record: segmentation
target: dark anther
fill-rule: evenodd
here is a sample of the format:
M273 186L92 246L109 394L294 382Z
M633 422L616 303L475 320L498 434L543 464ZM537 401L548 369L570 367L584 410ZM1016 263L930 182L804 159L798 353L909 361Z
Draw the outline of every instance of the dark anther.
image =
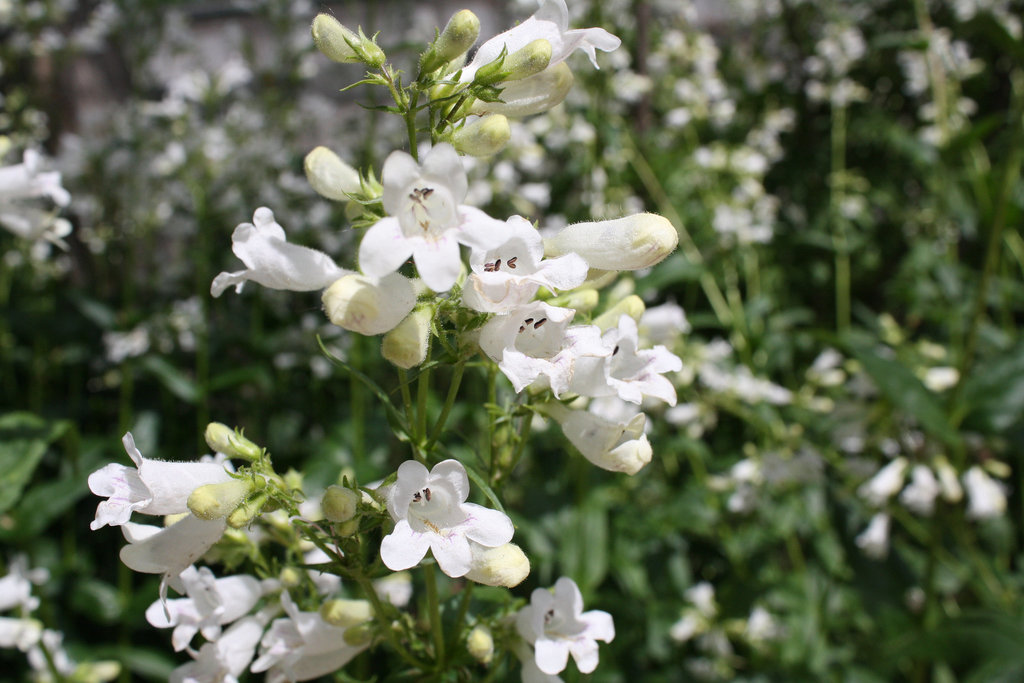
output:
M511 269L515 269L516 267L516 262L518 257L513 257L507 260L507 266Z
M547 320L546 316L545 318L542 318L535 323L534 322L534 327L535 329L539 329Z
M424 494L427 502L430 502L431 498L431 493L429 488L425 488L423 491Z
M612 355L612 356L616 355L619 351L619 345L616 345L613 350Z

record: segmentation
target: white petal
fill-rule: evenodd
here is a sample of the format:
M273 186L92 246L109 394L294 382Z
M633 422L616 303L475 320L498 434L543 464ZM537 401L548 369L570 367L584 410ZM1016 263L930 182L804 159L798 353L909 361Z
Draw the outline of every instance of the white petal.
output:
M171 576L176 576L204 554L223 534L226 528L226 521L222 519L210 521L202 520L190 514L183 519L138 542L130 543L122 548L120 552L121 560L130 568L141 573L165 574Z
M434 146L425 157L422 166L422 172L424 177L444 185L450 190L455 204L460 204L465 198L468 188L468 182L466 173L459 156L453 146L447 143L441 143Z
M596 668L599 661L598 646L595 640L588 638L581 638L569 641L569 650L581 673L592 673Z
M431 480L438 479L442 479L448 482L456 494L457 503L463 503L467 500L469 492L469 481L467 473L461 462L453 459L449 459L436 464L431 470L429 476Z
M385 211L392 216L396 215L404 206L406 188L417 181L421 174L420 167L410 154L400 151L394 151L386 159L382 169L382 182L384 190L382 200Z
M414 567L422 560L431 544L428 534L415 532L411 529L407 520L403 519L396 523L394 531L383 539L381 545L381 556L385 565L393 571L400 571Z
M425 240L420 244L414 246L413 258L422 281L435 292L443 292L448 290L456 281L461 271L462 266L458 243L453 235L449 232L434 240Z
M500 511L487 508L471 503L464 503L461 508L469 515L466 537L484 546L495 547L510 542L514 534L514 527L508 516Z
M535 660L538 667L542 672L551 675L558 674L566 668L569 655L569 643L563 640L554 640L546 638L538 638L534 645L535 649Z
M360 244L359 251L359 268L368 275L382 277L395 271L412 255L412 245L403 234L398 219L393 217L387 217L382 219L368 229Z
M464 576L470 569L472 565L472 555L469 542L464 534L457 531L449 530L443 534L431 533L426 534L429 539L430 547L438 565L445 574L454 578Z
M599 610L593 610L582 614L579 620L587 624L586 636L590 638L607 642L611 642L615 636L615 630L612 617L609 613Z

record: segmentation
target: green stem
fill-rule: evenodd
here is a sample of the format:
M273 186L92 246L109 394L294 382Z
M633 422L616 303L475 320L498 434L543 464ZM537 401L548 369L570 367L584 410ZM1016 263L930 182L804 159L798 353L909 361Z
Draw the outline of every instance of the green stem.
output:
M426 459L420 448L421 444L418 436L415 432L417 421L414 412L409 379L407 371L403 369L398 369L400 389L407 424L411 432L410 437L414 458L425 464Z
M834 105L832 109L831 144L831 170L830 177L829 214L835 226L833 241L835 256L835 290L836 324L837 331L841 334L849 330L851 323L851 282L850 249L846 223L841 214L841 206L844 190L843 176L846 165L846 107Z
M389 643L402 659L411 666L422 671L427 669L425 664L421 662L399 643L390 623L383 623L386 617L387 611L369 579L361 573L356 573L352 576L360 586L370 602L377 618L381 622L381 629Z
M428 563L424 565L428 604L430 615L431 628L435 644L435 659L437 671L445 671L445 642L438 595L437 582L437 574L434 563Z
M432 449L442 432L455 402L464 372L466 363L466 359L461 359L455 364L444 406L431 434L430 439L426 447L428 452Z
M428 453L428 449L426 448L427 436L427 415L428 401L430 393L430 376L431 372L429 368L422 369L418 377L417 394L417 419L416 436L417 442L424 452L425 457ZM429 350L428 356L425 362L429 362Z
M462 593L455 623L455 629L451 635L449 643L450 649L454 650L458 643L459 636L462 631L462 626L465 621L469 609L474 582L467 580Z

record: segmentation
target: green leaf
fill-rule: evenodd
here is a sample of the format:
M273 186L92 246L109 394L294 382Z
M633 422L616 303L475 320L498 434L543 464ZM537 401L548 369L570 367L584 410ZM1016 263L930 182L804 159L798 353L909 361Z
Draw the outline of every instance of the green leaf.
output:
M88 492L86 478L70 475L65 478L33 486L25 494L14 509L9 512L10 525L0 526L0 539L5 540L30 538L41 534L51 522L70 508Z
M466 467L467 474L472 482L481 489L486 497L494 506L498 510L505 514L505 510L498 497L488 483L486 479L479 474L473 467Z
M967 414L964 425L973 430L989 433L1001 433L1018 423L1024 416L1024 341L1002 354L977 363L973 371L964 380L963 398Z
M196 403L200 395L199 388L193 379L171 364L161 356L149 355L140 359L140 366L154 375L165 388L178 398L190 404Z
M957 447L961 439L956 431L950 426L948 418L934 394L927 389L908 367L896 359L883 357L874 350L875 347L858 336L851 334L844 338L844 344L872 378L884 396L898 409L916 418L924 430L950 446Z
M5 512L17 502L50 444L64 434L71 424L65 421L49 422L33 414L20 412L6 414L0 417L0 513Z

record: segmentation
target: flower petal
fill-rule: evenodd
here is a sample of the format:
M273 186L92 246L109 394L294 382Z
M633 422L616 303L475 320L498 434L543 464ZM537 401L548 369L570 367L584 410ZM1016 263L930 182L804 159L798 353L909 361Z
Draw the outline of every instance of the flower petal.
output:
M412 247L403 234L398 219L394 217L387 217L380 220L368 229L360 244L358 258L361 270L368 275L382 277L395 271L412 255Z
M428 534L414 532L407 521L403 518L396 523L394 531L383 539L381 545L381 556L385 565L393 571L399 571L416 566L424 557L431 544Z
M542 672L551 675L558 674L566 668L569 655L569 643L564 640L554 640L546 638L538 638L534 645L535 651L535 660L538 667Z
M433 240L425 240L413 246L413 258L420 276L424 283L435 292L444 292L452 287L460 274L462 266L458 243L452 233L446 233Z
M466 535L469 539L488 547L495 547L510 542L514 534L514 526L508 516L503 512L471 503L464 503L461 508L468 514Z

